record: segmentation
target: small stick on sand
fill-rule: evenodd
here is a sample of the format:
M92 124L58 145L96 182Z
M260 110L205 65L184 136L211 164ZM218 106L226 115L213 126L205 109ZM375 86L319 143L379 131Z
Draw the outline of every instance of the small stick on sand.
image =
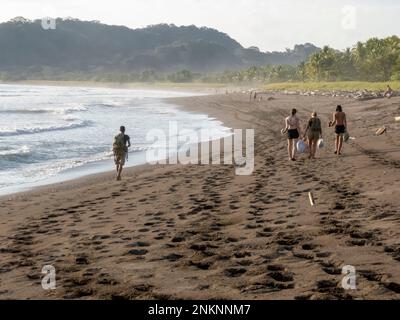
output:
M384 134L387 130L385 126L384 126L380 128L376 131L376 135L378 136Z
M400 115L399 117L395 117L395 121L398 122L400 122Z
M314 206L315 204L313 195L310 191L309 194L309 199L311 206Z

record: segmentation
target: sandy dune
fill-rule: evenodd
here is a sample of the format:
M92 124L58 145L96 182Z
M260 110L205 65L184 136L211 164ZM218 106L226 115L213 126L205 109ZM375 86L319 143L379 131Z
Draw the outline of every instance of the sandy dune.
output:
M334 98L274 95L259 102L250 102L247 94L224 95L178 99L171 100L189 110L203 112L220 119L228 126L236 128L254 128L256 132L256 166L253 176L238 177L231 165L197 166L145 166L128 170L122 182L113 181L113 173L107 173L0 199L0 299L16 298L75 299L294 299L400 299L400 123L393 120L400 115L400 98L359 102ZM318 154L318 159L311 162L302 155L296 163L288 163L285 138L280 134L284 118L292 107L297 107L304 124L314 108L318 111L325 125L324 132L327 148ZM342 104L350 120L350 133L357 139L345 145L344 156L338 159L333 153L333 131L326 126L337 103ZM40 285L42 266L52 264L57 270L57 290L44 291ZM341 270L344 265L353 265L357 272L357 290L343 290ZM388 129L388 134L377 137L373 133L384 123ZM308 198L308 192L313 192L316 205L311 207Z

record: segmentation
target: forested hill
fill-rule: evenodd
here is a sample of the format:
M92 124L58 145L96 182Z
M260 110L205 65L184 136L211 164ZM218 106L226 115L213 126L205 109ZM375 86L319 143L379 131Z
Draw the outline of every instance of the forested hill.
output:
M82 21L75 19L56 19L56 30L43 30L41 20L30 21L22 18L18 18L5 23L0 23L0 72L7 73L43 74L47 71L64 73L69 72L140 72L147 70L158 72L173 72L184 69L196 72L217 72L229 69L234 70L254 66L286 64L295 66L320 49L311 44L298 45L292 50L288 50L284 52L262 52L255 47L245 48L227 35L211 28L191 26L179 26L163 24L150 26L140 29L132 29L122 26L114 26L102 24L96 21Z

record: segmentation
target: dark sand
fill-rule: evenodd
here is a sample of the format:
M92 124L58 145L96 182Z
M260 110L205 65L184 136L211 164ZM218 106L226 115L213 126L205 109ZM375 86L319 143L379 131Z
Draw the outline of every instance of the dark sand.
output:
M232 128L256 128L256 165L254 175L246 177L236 176L232 165L196 166L146 166L126 170L123 182L113 181L113 173L101 174L0 199L0 299L75 299L308 299L400 299L400 123L395 123L394 116L400 116L400 98L361 102L331 98L275 95L269 100L249 103L249 94L230 94L225 95L178 99L172 100L186 109L205 113L218 118ZM320 152L316 161L310 161L301 155L296 163L288 163L285 138L280 134L284 118L292 107L298 108L304 124L314 108L318 111L324 123L324 137L328 147ZM342 103L350 121L350 134L358 139L345 145L344 156L338 159L333 153L333 130L327 128L328 120L337 103ZM52 264L57 270L57 290L45 291L40 287L42 266ZM357 290L342 290L341 267L352 264L357 270ZM388 133L377 138L373 133L384 123L388 128ZM307 197L310 191L314 193L316 205L311 207Z

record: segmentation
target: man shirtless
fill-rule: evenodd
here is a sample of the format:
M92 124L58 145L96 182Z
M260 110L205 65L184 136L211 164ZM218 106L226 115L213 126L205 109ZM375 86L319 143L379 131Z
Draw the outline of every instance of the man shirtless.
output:
M346 115L343 111L341 105L337 105L336 111L333 115L333 119L334 120L329 123L330 126L335 126L335 132L336 136L335 145L335 154L340 155L342 150L343 144L343 137L346 132L347 128L347 122Z

